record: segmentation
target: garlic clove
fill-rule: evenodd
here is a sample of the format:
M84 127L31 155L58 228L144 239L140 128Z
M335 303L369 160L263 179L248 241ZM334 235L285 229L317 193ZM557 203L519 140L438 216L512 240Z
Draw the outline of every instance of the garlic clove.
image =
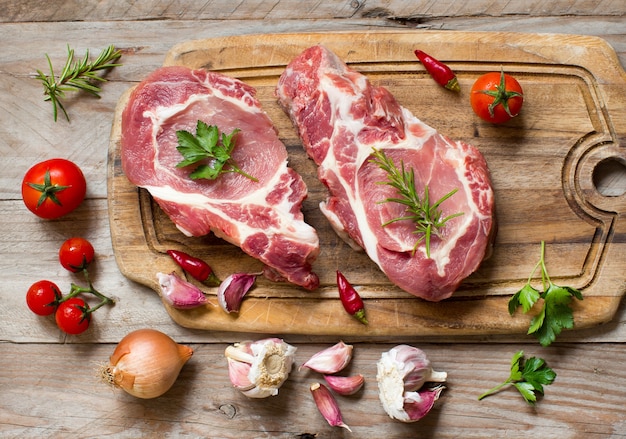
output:
M423 418L432 408L435 402L439 397L445 386L441 385L438 385L432 388L424 388L416 392L406 392L404 396L404 410L409 420L404 422L414 422Z
M178 309L192 309L206 304L208 300L202 291L196 286L182 279L174 272L169 274L157 273L157 277L161 290L161 295L166 303Z
M435 390L427 389L421 390L426 382L445 382L448 375L444 372L433 371L430 362L424 353L417 348L406 345L399 345L382 354L377 364L377 379L379 390L379 397L387 414L392 418L405 422L414 422L420 419L431 409L444 387L439 385Z
M336 400L329 390L323 384L315 382L311 385L310 389L317 407L319 411L330 425L334 427L341 427L346 429L351 432L352 432L348 425L343 422L342 415Z
M296 348L277 338L269 338L256 341L248 341L235 344L227 347L225 354L228 360L229 370L229 375L232 384L250 398L263 398L277 395L279 389L289 376L295 356Z
M353 346L345 344L342 340L340 342L315 354L306 362L300 366L300 369L305 367L323 374L333 374L343 370L350 361L352 357Z
M249 374L251 365L247 363L239 361L229 358L227 358L228 364L229 378L234 387L241 391L247 391L256 386L249 380L248 375Z
M218 302L221 308L228 313L235 312L235 313L239 312L241 303L244 297L256 281L256 274L239 273L235 273L230 275L220 283L217 294Z
M447 373L434 371L431 366L431 362L423 351L415 347L408 345L398 345L387 352L382 354L381 361L390 361L394 363L404 382L404 390L409 391L418 390L427 382L445 382L447 378Z
M348 376L324 375L324 378L330 389L339 394L345 396L352 395L359 391L364 384L364 377L361 373L356 375Z

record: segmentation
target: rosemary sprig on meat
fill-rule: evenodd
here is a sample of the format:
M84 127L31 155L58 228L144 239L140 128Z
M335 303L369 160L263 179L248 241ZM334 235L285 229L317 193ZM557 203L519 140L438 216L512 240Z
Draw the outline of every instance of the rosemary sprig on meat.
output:
M453 214L442 218L443 212L440 207L443 202L454 195L458 190L454 189L432 204L430 203L429 188L425 184L423 196L418 195L415 185L414 169L410 166L407 170L402 160L399 168L395 165L392 159L388 158L382 150L374 149L372 162L376 164L387 173L388 180L380 183L389 185L398 191L399 198L387 198L381 202L394 202L406 205L407 215L389 220L381 225L384 227L397 221L412 220L415 224L415 229L413 233L420 235L413 248L413 255L421 242L425 241L426 254L430 259L430 244L432 235L439 236L439 230L451 219L463 215L463 212Z
M37 74L36 79L40 80L43 84L44 88L45 101L52 101L54 121L57 121L58 112L59 108L63 113L68 121L70 120L61 99L65 98L65 92L70 91L85 91L96 97L100 97L101 88L96 85L96 81L106 82L106 79L97 75L98 72L122 65L115 62L121 57L121 51L110 45L102 51L95 61L89 63L89 51L87 50L82 60L75 60L74 55L74 50L68 46L68 56L65 64L59 76L55 76L54 70L49 55L45 55L47 59L50 71L50 75L44 74L41 70L37 70Z

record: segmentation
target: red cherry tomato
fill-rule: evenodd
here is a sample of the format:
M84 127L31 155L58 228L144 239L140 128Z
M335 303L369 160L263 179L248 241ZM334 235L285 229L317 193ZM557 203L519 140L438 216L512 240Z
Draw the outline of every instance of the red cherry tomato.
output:
M59 250L59 260L62 266L69 271L74 272L78 272L82 271L93 261L95 252L91 243L86 239L78 237L74 237L66 240L61 246Z
M45 219L55 219L67 214L77 208L85 198L86 190L86 179L78 166L69 160L58 158L42 161L36 164L27 171L22 182L22 198L27 208L36 215Z
M496 124L503 123L518 115L522 107L523 101L523 92L520 84L516 79L503 72L491 72L483 75L476 80L470 92L470 103L475 113L483 120Z
M26 301L29 308L35 314L42 316L53 314L56 310L58 306L58 300L61 300L62 295L57 285L50 281L46 280L41 280L31 285L26 294Z
M55 319L58 327L67 334L76 335L83 333L89 326L91 315L88 311L90 306L82 299L78 297L73 297L61 303L58 308L55 314Z

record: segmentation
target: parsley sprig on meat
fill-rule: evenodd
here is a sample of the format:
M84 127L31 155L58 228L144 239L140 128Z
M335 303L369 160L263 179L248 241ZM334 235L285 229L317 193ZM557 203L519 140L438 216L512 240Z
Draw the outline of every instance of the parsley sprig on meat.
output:
M539 312L532 319L527 333L535 335L542 346L548 346L555 340L557 335L561 333L562 329L571 329L574 325L573 313L570 304L572 296L579 300L583 300L582 292L572 287L555 285L550 279L545 262L545 242L542 241L540 259L523 288L516 293L510 300L508 304L509 312L512 316L520 305L526 314L541 298L543 304ZM534 273L541 266L543 293L536 289L530 284Z
M238 173L254 181L258 181L256 178L241 170L231 157L232 152L235 146L235 136L241 130L235 129L229 134L221 133L221 137L217 126L210 125L198 120L195 135L185 130L180 130L176 132L179 143L177 149L182 155L185 158L175 166L180 167L186 167L197 163L202 160L209 159L208 163L198 165L189 175L191 179L208 179L213 180L223 173L234 172Z
M532 357L525 361L523 351L519 351L512 356L511 365L511 372L508 379L479 396L478 399L480 400L499 391L506 386L511 385L515 387L529 404L534 405L537 399L537 393L544 394L544 386L552 384L556 377L556 373L552 369L548 367L544 359Z

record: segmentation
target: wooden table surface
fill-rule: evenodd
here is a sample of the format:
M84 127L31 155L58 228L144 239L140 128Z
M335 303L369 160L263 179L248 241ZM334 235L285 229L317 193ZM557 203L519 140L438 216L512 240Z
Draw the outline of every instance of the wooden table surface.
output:
M322 31L392 29L419 32L423 30L541 32L594 35L604 38L616 51L622 66L626 65L626 4L622 1L557 1L545 0L437 2L352 0L311 2L293 0L229 2L85 0L0 1L0 17L0 207L0 438L82 437L338 438L472 438L487 437L534 438L622 438L626 436L626 310L624 302L611 322L594 328L563 333L555 344L543 349L534 338L523 336L486 336L438 339L419 337L356 342L351 370L365 375L365 389L354 397L340 399L341 410L353 433L329 426L317 411L307 387L317 376L295 370L276 397L251 401L231 387L223 351L228 344L265 335L188 330L173 323L155 292L130 281L119 272L112 249L107 206L107 150L114 108L122 93L162 63L165 53L175 44L185 40L243 34ZM131 330L152 326L196 351L172 389L159 399L140 400L101 384L94 373L98 363L106 362L118 341ZM25 292L34 281L50 278L66 289L79 279L64 270L57 261L58 247L69 236L85 236L95 245L97 261L93 271L94 285L118 299L115 307L98 310L90 329L80 336L63 336L52 319L34 316L25 306ZM378 400L375 364L382 352L403 341L426 350L436 369L449 372L448 387L431 413L419 423L403 424L389 419ZM110 72L100 100L71 94L66 101L72 121L53 121L50 103L44 102L40 83L33 79L36 69L46 70L46 52L56 66L64 61L68 43L82 56L87 49L95 54L110 43L123 50L123 66ZM88 179L87 200L74 212L59 220L41 221L24 208L19 190L22 177L31 164L53 157L65 157L79 164ZM479 402L476 396L508 377L511 355L522 348L528 356L542 356L559 376L540 401L532 408L512 388ZM298 362L339 340L299 335L284 338L298 348ZM626 179L623 168L607 176L602 185L623 194Z

